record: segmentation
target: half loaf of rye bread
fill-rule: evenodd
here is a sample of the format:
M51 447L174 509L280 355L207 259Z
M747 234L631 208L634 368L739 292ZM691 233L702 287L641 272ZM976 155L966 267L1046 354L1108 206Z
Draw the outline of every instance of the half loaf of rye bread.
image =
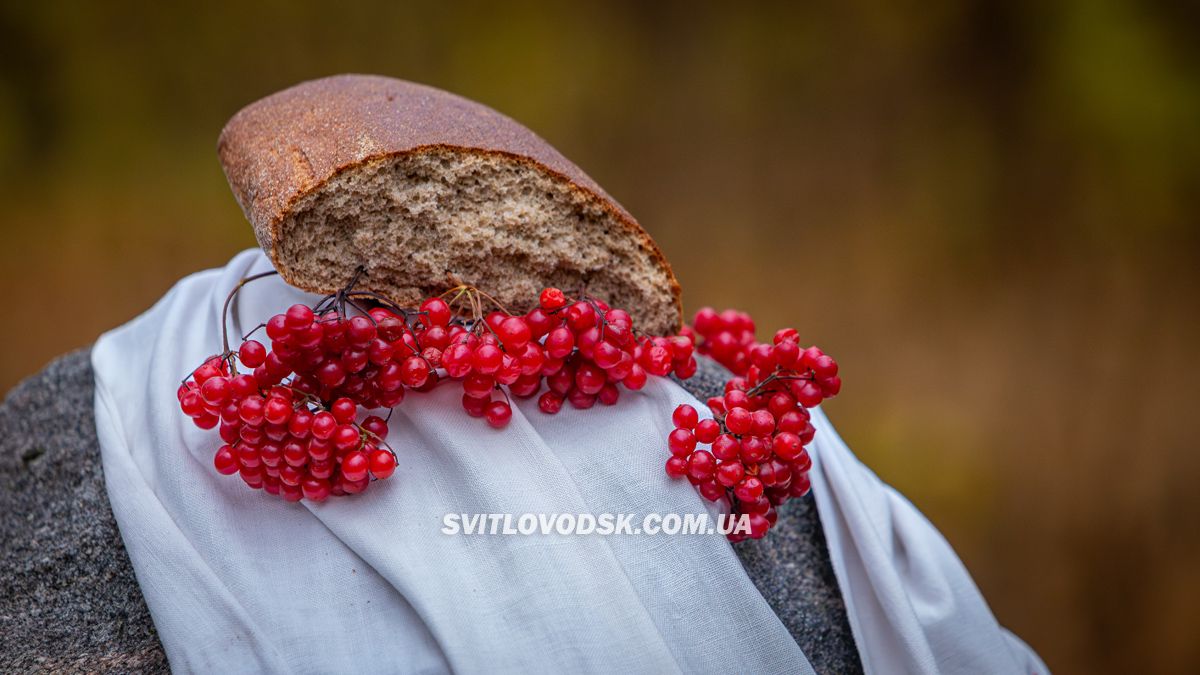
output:
M673 333L681 323L680 288L663 254L635 219L583 172L535 134L504 115L482 105L431 87L379 76L342 75L299 84L251 104L234 115L221 133L217 148L229 182L260 243L286 282L310 292L330 293L345 285L360 265L366 270L360 286L383 294L406 307L461 283L477 286L514 311L529 310L544 286L557 286L570 293L582 289L630 312L639 328L653 334Z

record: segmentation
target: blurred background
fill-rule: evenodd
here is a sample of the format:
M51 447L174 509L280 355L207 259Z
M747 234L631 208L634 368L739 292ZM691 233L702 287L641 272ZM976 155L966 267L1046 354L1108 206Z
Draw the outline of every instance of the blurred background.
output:
M764 331L791 324L841 361L846 387L826 409L857 453L928 515L960 553L1003 624L1024 637L1060 672L1196 672L1200 667L1200 510L1197 402L1200 264L1200 9L1193 3L1099 0L900 3L856 0L826 10L779 7L740 11L681 3L378 3L353 12L284 3L211 2L201 15L163 3L0 3L0 283L11 303L0 355L0 391L139 313L186 273L217 265L255 242L217 164L214 141L225 120L244 104L298 81L345 71L380 73L429 83L489 104L534 128L598 180L650 229L676 268L689 313L705 304L750 310Z

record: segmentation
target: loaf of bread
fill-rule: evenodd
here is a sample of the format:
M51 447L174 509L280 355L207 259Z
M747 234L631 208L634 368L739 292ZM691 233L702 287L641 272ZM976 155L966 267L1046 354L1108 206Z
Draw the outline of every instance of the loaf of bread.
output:
M229 182L260 243L286 282L310 292L330 293L344 286L360 266L366 269L360 285L407 306L462 283L479 287L515 312L529 309L543 286L557 286L572 294L582 289L630 312L639 327L651 334L672 334L681 324L680 288L663 254L634 218L584 173L533 132L488 107L430 87L380 76L342 75L299 84L249 105L234 115L221 133L217 149Z

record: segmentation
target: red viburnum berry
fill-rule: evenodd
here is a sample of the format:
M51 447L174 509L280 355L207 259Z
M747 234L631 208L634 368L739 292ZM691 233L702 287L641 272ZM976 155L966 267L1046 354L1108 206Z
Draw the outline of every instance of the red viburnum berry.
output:
M550 414L557 414L561 409L564 402L564 396L552 391L546 391L538 398L538 407L543 413Z
M498 346L490 344L483 344L474 352L474 367L477 372L486 375L490 375L495 373L502 367L504 353Z
M258 426L264 421L265 407L265 401L260 395L252 395L243 399L239 405L239 415L242 421L247 424L253 426Z
M740 482L735 489L735 496L740 500L744 502L754 502L762 496L764 487L761 481L754 477L747 477Z
M490 400L488 397L477 397L473 396L469 393L464 393L461 402L464 409L471 417L479 418L484 417L486 407Z
M370 465L369 460L365 453L356 450L348 453L342 458L340 467L341 473L347 480L355 482L367 478Z
M420 311L425 313L430 326L448 326L452 315L451 309L447 303L440 298L428 298L420 306Z
M308 328L312 324L315 317L312 309L305 305L301 304L295 304L288 309L285 315L285 325L291 331L295 331Z
M370 454L369 461L369 473L377 479L385 479L389 477L394 473L396 466L396 461L394 455L389 451L381 449L377 449Z
M314 417L311 426L311 433L314 438L325 440L330 439L333 435L337 426L337 420L332 414L326 411L320 411Z
M498 400L490 402L485 408L485 417L487 422L491 427L499 429L507 426L512 416L512 411L510 406L507 402Z
M214 457L214 465L218 472L224 475L230 475L238 471L239 465L230 445L223 445L217 452Z
M705 419L697 422L695 428L695 432L698 442L706 444L710 444L714 442L721 432L721 424L714 419Z
M264 418L267 423L275 425L287 424L292 414L292 407L290 403L278 397L273 396L267 400L264 409Z
M361 425L362 429L372 434L381 439L385 438L388 434L388 425L386 421L378 416L372 415L363 420Z
M338 426L334 433L333 440L335 448L340 451L344 451L349 450L358 446L361 440L361 434L355 426L350 424L343 424Z
M602 404L608 406L614 405L619 401L620 395L620 391L614 383L608 381L597 395L597 400Z
M721 434L711 444L713 454L719 460L723 461L738 460L741 449L741 443L733 436L729 434Z
M728 461L720 464L717 470L717 481L722 485L726 487L734 487L741 481L745 474L744 465L738 461Z
M539 301L541 308L550 311L554 311L563 307L566 303L566 298L562 291L556 288L550 287L543 290L540 295Z
M551 330L547 336L545 343L545 348L549 356L553 358L564 358L570 355L575 347L575 339L574 335L570 329L565 327L560 327Z
M717 466L717 463L712 454L706 451L700 450L691 454L688 460L688 475L697 480L705 481L712 479Z
M673 455L667 460L665 468L668 475L674 478L680 478L685 476L687 472L687 460L683 456Z
M681 404L673 411L672 420L676 428L694 430L698 423L698 413L691 405L685 404Z
M668 443L670 451L676 455L686 456L692 453L696 447L696 438L691 430L683 428L676 428L668 435Z
M511 316L501 322L497 331L501 342L509 353L520 353L530 341L532 334L529 326L523 317Z
M732 433L740 435L749 433L753 425L753 419L752 414L744 408L738 407L730 410L726 416L724 421L726 426Z

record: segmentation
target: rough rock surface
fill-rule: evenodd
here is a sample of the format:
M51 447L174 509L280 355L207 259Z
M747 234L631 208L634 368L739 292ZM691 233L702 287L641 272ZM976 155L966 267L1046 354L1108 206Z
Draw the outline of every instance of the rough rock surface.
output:
M0 671L109 672L167 672L168 665L123 545L107 498L93 418L93 378L87 349L62 357L12 390L0 409ZM750 576L821 674L862 672L812 497L791 502L781 510L779 524L765 540L741 543L735 547ZM720 391L726 374L715 363L703 362L700 372L685 386L701 399Z
M0 409L0 671L107 672L167 672L167 662L110 509L102 472L93 414L93 377L87 349L63 356L10 392Z

